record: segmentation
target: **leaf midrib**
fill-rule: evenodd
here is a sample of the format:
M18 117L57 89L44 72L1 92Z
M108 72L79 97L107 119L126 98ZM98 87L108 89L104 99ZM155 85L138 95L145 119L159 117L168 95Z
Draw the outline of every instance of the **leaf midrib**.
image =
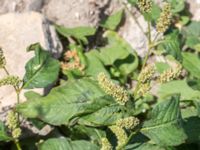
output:
M38 75L38 73L42 70L44 65L46 65L48 59L49 61L49 58L48 58L41 64L41 68L40 66L39 68L32 76L23 86L23 88L25 88L30 85L28 84L33 81L36 75Z
M169 122L164 123L153 126L145 127L140 130L143 131L150 130L154 129L166 126L169 126L167 125L178 123L176 122L181 121L180 117L179 119L175 119Z

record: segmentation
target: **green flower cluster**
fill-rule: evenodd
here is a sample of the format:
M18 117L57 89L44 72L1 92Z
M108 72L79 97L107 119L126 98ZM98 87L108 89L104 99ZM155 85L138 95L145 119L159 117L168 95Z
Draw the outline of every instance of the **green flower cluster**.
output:
M128 118L119 119L116 123L116 125L122 128L129 129L134 129L140 122L138 118L134 117L126 117Z
M107 138L101 138L101 150L112 150L112 146L108 140Z
M122 146L125 144L126 144L126 142L128 138L128 137L124 129L118 126L114 125L115 126L111 126L109 127L110 129L115 135L117 139L117 145L116 150L117 150Z
M150 80L153 76L155 72L155 66L153 65L148 65L143 69L142 70L140 74L139 73L138 81L142 83L144 83Z
M1 68L5 67L6 63L6 62L2 49L0 47L0 68Z
M7 116L6 120L6 124L9 130L10 128L12 136L14 139L18 139L20 137L21 133L21 129L18 127L19 123L17 117L18 117L16 113L14 111L10 111Z
M138 89L137 93L139 96L143 96L149 91L150 91L151 88L150 83L143 83L142 85L141 83L139 90Z
M125 105L126 103L129 99L128 92L118 85L113 83L104 73L100 73L98 76L98 82L101 88L109 95L115 98L118 104L119 103L121 105Z
M182 71L182 66L179 64L177 64L176 68L172 69L174 68L170 68L162 73L159 78L159 82L161 83L165 83L173 80L179 77Z
M150 86L151 81L156 71L155 66L150 64L151 65L147 65L145 68L144 67L141 71L138 77L138 82L140 83L139 86L138 91L137 89L136 94L140 96L144 96L149 90L150 92L151 87Z
M138 6L140 10L141 11L145 13L149 13L151 11L153 2L151 1L153 0L138 0Z
M0 80L0 87L6 85L11 85L17 87L19 86L22 81L18 78L20 77L14 76L8 76Z
M171 5L169 3L165 3L163 9L157 22L157 27L156 25L157 30L159 33L163 33L167 30L170 25L172 16L171 9Z

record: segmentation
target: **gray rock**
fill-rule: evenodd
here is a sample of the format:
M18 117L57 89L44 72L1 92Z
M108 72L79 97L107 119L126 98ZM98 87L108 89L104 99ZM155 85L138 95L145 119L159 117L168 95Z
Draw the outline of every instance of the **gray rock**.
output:
M147 23L142 15L138 14L137 16L136 14L136 18L139 24L139 26L136 22L132 17L128 16L127 17L125 24L120 28L119 33L132 47L136 51L139 56L143 57L145 56L147 52L147 48L148 42L147 38L145 34L147 31ZM156 34L156 32L155 28L151 27L151 32L152 38L154 38Z
M42 12L52 21L58 24L63 25L68 27L85 26L96 26L101 19L110 14L115 10L121 7L121 6L118 1L114 0L64 0L48 0L44 6Z
M62 50L62 47L57 37L54 29L42 15L38 13L34 12L28 12L26 13L17 14L13 13L10 13L0 16L0 45L4 52L7 62L6 66L10 74L20 76L18 77L23 78L25 71L25 65L28 60L33 57L33 52L26 52L26 48L31 44L38 42L40 42L43 47L47 49L51 50L55 57L59 57ZM16 95L14 89L11 87L7 86L5 87L0 87L0 97L1 107L4 107L16 104ZM6 76L5 72L1 68L0 73L0 78ZM21 97L21 101L24 101L23 94L23 90ZM40 93L42 93L43 89L39 89Z
M85 26L89 26L93 25L93 18L96 17L98 18L98 15L95 10L91 10L91 5L90 0L50 0L44 7L43 12L49 19L58 24L68 26L66 27Z
M42 7L43 6L44 0L1 0L0 3L0 14L2 14L10 12L17 12L34 11L40 11Z

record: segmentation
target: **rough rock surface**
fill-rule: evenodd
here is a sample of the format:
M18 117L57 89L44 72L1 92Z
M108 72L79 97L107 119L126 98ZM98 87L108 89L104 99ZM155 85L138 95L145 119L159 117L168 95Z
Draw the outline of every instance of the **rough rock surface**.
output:
M0 0L0 14L11 12L16 12L33 11L39 11L41 10L43 5L45 1L43 0Z
M147 38L145 34L146 31L147 33L147 24L144 19L144 17L139 14L136 18L138 22L140 25L137 24L135 20L127 15L127 18L125 23L123 27L120 28L119 33L133 48L138 54L139 56L144 57L146 55L147 51ZM156 32L155 28L152 27L151 29L152 31L151 33L153 38L155 36Z
M53 56L58 57L62 49L54 30L50 25L46 19L40 14L35 12L28 12L26 13L17 14L13 13L10 13L0 16L0 20L4 20L0 22L0 45L4 52L7 62L6 67L10 74L20 76L18 77L23 78L25 71L25 65L28 60L33 56L33 52L26 52L26 48L31 44L38 42L40 42L43 47L47 49L52 50L50 51L56 55ZM11 87L7 86L5 87L0 87L0 97L1 107L12 105L16 102L16 95L14 89ZM2 70L0 70L0 78L6 76L5 72ZM23 101L23 97L21 100Z
M97 25L98 22L107 15L111 13L115 8L119 6L117 1L107 0L58 0L50 0L50 1L45 4L47 5L44 5L43 12L49 19L58 24L64 25L69 27L82 26L93 26Z

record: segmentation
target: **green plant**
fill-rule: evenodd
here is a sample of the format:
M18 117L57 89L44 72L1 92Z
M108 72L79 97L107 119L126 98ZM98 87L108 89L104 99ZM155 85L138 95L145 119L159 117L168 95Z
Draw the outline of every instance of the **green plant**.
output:
M56 25L56 29L59 35L66 40L68 44L63 45L67 50L64 54L60 62L54 58L37 43L28 47L28 51L33 50L36 55L26 63L26 73L23 80L9 74L6 68L6 60L3 55L3 51L0 51L0 67L6 72L8 76L0 80L0 86L10 85L14 87L17 95L17 104L8 115L7 123L0 122L0 141L4 141L0 147L5 148L6 142L14 141L15 145L18 150L22 149L31 150L35 149L44 150L156 150L178 150L187 149L194 150L199 148L200 124L200 104L199 100L200 96L200 78L199 37L199 22L189 21L182 21L183 17L187 20L184 1L169 0L160 7L150 0L128 0L129 4L133 5L139 10L146 20L148 27L146 35L148 43L147 47L148 51L145 57L141 58L125 40L118 35L117 30L120 26L123 17L126 12L138 23L136 18L131 12L126 3L122 3L125 9L117 12L101 22L99 28L103 36L96 34L97 28L85 27L68 28ZM26 119L39 129L47 125L51 126L52 132L44 136L32 135L31 139L24 139L23 132L20 128L21 117ZM31 91L24 93L28 101L20 103L20 97L21 90L26 89L45 88L54 83L53 87L47 95L43 96ZM162 57L164 61L148 61L153 57ZM154 37L151 33L153 27L157 32ZM90 42L89 37L93 37L94 42Z

